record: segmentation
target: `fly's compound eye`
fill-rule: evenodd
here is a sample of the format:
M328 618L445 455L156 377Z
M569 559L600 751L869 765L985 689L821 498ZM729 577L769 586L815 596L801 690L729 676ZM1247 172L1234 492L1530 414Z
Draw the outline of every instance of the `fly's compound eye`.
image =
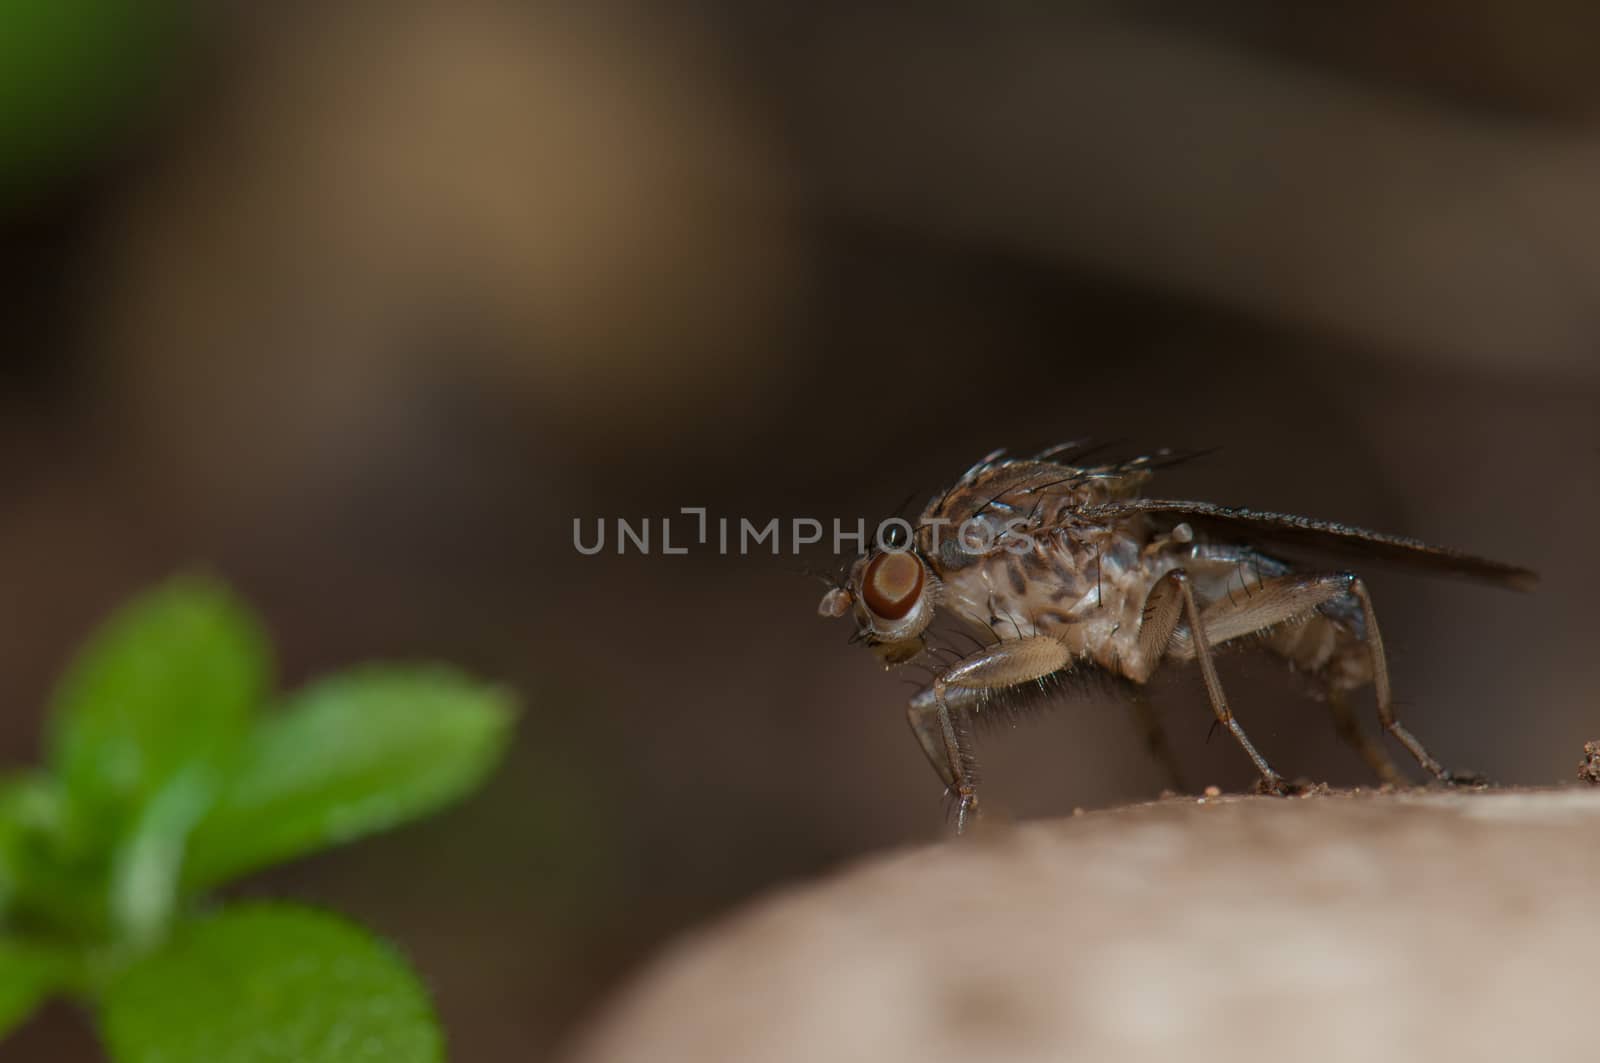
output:
M920 597L924 581L923 565L913 554L901 551L881 553L869 563L862 577L862 597L866 605L874 615L885 620L899 620L910 612Z

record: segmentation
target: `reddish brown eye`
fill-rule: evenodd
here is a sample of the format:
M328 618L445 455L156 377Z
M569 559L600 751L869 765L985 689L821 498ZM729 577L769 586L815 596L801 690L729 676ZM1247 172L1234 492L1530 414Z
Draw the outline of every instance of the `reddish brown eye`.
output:
M905 552L887 552L879 555L868 564L862 578L862 598L873 614L887 620L897 620L906 616L916 603L921 593L924 577L922 564L912 554Z

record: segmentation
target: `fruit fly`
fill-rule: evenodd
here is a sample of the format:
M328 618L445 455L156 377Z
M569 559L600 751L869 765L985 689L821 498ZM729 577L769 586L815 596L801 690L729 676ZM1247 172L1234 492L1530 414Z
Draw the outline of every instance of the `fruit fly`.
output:
M1526 591L1538 580L1533 571L1400 537L1307 517L1140 496L1157 469L1186 457L1165 451L1121 462L1090 464L1083 444L1067 444L1020 461L991 453L931 501L897 541L876 543L854 562L847 579L824 595L818 613L831 618L854 616L855 636L890 666L919 660L933 671L932 681L906 707L912 732L955 801L958 832L978 813L971 724L1018 701L1049 693L1056 680L1097 669L1140 689L1164 662L1195 662L1216 719L1255 764L1263 793L1287 793L1285 781L1258 750L1232 712L1213 663L1217 648L1251 636L1316 681L1327 695L1341 730L1386 782L1401 781L1393 762L1357 729L1342 695L1371 683L1381 724L1434 779L1451 784L1470 780L1445 770L1395 715L1384 647L1369 591L1360 577L1339 567L1305 567L1280 559L1280 548L1387 561ZM936 615L972 634L976 648L964 653L929 643Z

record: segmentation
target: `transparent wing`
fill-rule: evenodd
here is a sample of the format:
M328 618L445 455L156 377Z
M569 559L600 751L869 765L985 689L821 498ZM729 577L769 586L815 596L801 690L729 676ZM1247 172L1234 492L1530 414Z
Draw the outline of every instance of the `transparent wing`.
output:
M1197 532L1222 540L1243 538L1260 545L1281 544L1288 548L1300 547L1331 555L1380 561L1441 574L1463 576L1514 590L1529 591L1537 584L1538 575L1529 569L1468 554L1408 537L1387 534L1332 521L1200 502L1139 498L1127 498L1086 506L1076 512L1077 519L1089 521L1113 520L1141 514L1190 523Z

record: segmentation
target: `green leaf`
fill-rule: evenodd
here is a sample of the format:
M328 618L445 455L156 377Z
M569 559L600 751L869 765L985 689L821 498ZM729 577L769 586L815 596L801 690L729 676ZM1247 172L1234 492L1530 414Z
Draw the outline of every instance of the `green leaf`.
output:
M42 772L25 772L0 780L0 924L79 936L94 935L104 924L105 906L99 872L104 868L104 854L82 853L73 843L76 832L69 802L56 780Z
M362 930L330 914L291 906L254 904L225 910L186 924L164 948L140 961L110 985L101 1000L100 1027L111 1057L119 1063L428 1063L444 1059L441 1033L425 992L400 955Z
M0 1040L6 1036L29 1017L43 999L70 982L75 968L70 955L60 951L9 938L0 938Z
M28 875L32 855L31 850L39 837L54 834L61 816L59 797L48 777L37 771L0 778L0 922L5 919L22 889L23 881Z
M95 821L107 810L130 810L159 789L180 769L197 760L220 762L238 742L268 685L269 651L256 619L219 582L191 575L176 579L122 607L91 639L71 665L57 693L53 709L51 762L69 791Z
M514 710L510 694L441 667L369 666L319 682L290 698L283 710L261 718L249 739L233 781L192 836L183 882L191 889L203 888L238 874L375 832L424 814L467 793L492 769L506 743Z
M112 918L123 942L139 950L155 942L166 929L177 903L181 869L189 834L210 805L214 790L214 777L198 763L182 771L144 806L128 835L118 849L111 870L110 905Z
M0 194L34 187L64 166L81 163L88 151L107 147L140 108L156 100L163 60L176 50L185 21L182 3L157 0L0 0L0 153ZM0 195L0 213L15 205Z

